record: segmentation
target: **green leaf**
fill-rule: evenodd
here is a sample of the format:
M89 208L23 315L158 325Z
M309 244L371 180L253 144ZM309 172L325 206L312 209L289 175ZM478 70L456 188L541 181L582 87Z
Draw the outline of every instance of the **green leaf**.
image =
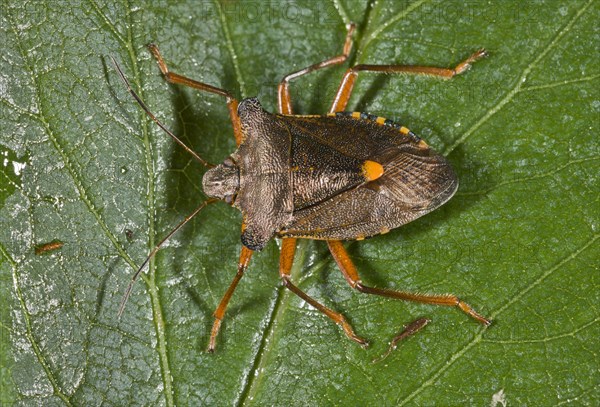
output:
M591 0L519 2L402 1L180 2L155 1L3 2L1 16L0 116L2 167L0 187L1 403L28 405L543 405L600 403L599 342L599 243L600 103L598 34L599 2ZM366 284L419 292L454 293L494 320L492 327L482 327L456 309L402 302L359 294L346 284L322 242L303 241L297 254L292 277L301 289L344 315L372 345L366 351L347 339L338 327L280 285L278 274L278 241L256 254L228 309L215 354L205 353L215 308L234 275L239 254L240 213L221 203L208 207L170 240L135 287L122 320L116 318L119 302L132 274L154 245L202 201L201 180L203 169L148 119L121 84L108 56L114 56L139 94L162 122L208 161L219 162L236 148L223 98L166 83L144 45L157 42L171 70L232 91L238 98L258 95L265 107L275 112L277 83L283 75L340 53L348 21L358 23L351 63L453 66L482 46L491 56L449 82L426 77L361 74L348 108L398 120L450 158L462 183L457 195L441 209L389 234L346 245ZM297 113L325 113L347 64L299 78L290 85ZM373 364L402 326L424 315L433 320L424 330L403 342L384 362ZM36 256L34 246L54 241L64 242L64 247Z

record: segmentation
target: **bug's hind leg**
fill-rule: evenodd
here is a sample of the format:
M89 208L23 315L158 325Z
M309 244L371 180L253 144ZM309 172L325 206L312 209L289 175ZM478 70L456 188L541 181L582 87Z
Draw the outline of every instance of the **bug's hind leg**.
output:
M216 345L216 341L225 312L229 302L239 282L247 268L251 258L253 251L244 246L243 245L238 264L238 270L232 282L220 302L217 308L213 314L215 318L211 332L209 343L207 350L209 352L214 352Z
M399 299L429 304L449 306L455 306L481 323L485 325L490 325L491 321L481 315L471 308L468 304L461 300L456 296L451 294L439 295L418 294L401 291L375 288L363 285L356 269L341 241L331 240L327 242L331 253L348 283L354 288L361 292Z
M482 48L471 55L452 69L427 66L397 65L369 65L363 64L357 65L347 70L343 77L331 108L330 113L342 111L345 109L349 100L356 80L359 72L364 71L368 72L391 73L426 75L449 79L468 70L473 62L487 56L487 52Z
M328 59L287 75L282 79L278 87L278 106L280 114L292 114L291 98L289 91L289 81L296 78L317 70L331 66L340 64L346 61L352 47L352 36L355 29L355 23L350 23L347 27L348 29L344 45L342 54Z
M160 69L163 75L168 82L175 84L180 84L191 87L195 89L223 96L226 98L227 105L231 120L237 145L239 146L242 140L242 136L240 120L237 113L238 101L227 91L189 78L176 73L170 72L158 48L154 43L147 46L156 59Z
M331 319L343 329L348 338L366 347L368 345L367 341L355 334L351 326L342 315L321 304L301 290L290 281L290 274L296 247L297 238L283 238L282 243L280 262L280 276L285 287Z

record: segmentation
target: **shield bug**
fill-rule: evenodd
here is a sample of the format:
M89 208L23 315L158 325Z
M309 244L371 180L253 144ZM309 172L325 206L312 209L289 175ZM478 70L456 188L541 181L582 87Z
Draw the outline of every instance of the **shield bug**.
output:
M367 342L356 334L343 315L321 304L294 285L289 277L298 238L325 240L333 257L350 286L360 292L424 303L457 307L483 324L491 323L454 294L431 295L371 287L363 284L342 242L346 240L359 240L397 228L437 208L452 197L458 186L457 178L449 163L406 127L381 117L359 112L344 112L359 72L422 74L448 79L466 71L472 63L487 54L482 48L452 69L423 66L389 65L356 65L346 71L328 114L318 116L293 114L289 87L290 81L317 70L343 63L351 51L354 25L349 24L342 54L284 76L278 87L278 114L266 112L255 97L239 101L228 91L170 72L156 44L148 46L167 82L219 95L225 97L238 149L217 166L207 162L185 145L156 118L132 89L115 61L116 69L130 92L147 114L170 136L208 169L202 180L203 190L210 198L204 202L155 247L131 280L120 307L121 314L134 282L149 261L167 239L207 205L221 200L241 211L243 218L241 237L242 246L236 274L214 313L215 320L211 332L208 351L214 351L217 337L227 306L255 251L263 249L269 240L275 237L282 239L279 273L284 286L338 324L350 339L366 347Z

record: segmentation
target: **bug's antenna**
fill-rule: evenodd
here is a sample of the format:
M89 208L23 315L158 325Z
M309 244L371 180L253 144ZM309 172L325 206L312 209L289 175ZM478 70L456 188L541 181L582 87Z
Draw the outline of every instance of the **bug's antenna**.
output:
M202 164L208 168L212 168L216 166L208 162L202 158L185 144L158 120L132 88L114 57L110 56L111 59L120 77L124 83L130 93L145 112L156 124L172 138L189 153L198 161Z
M162 239L150 253L142 264L133 276L125 292L121 301L118 313L118 319L122 316L125 306L132 291L133 285L145 267L167 240L172 236L182 227L195 216L205 207L219 200L215 198L210 198L205 201L198 207L170 232L166 237Z

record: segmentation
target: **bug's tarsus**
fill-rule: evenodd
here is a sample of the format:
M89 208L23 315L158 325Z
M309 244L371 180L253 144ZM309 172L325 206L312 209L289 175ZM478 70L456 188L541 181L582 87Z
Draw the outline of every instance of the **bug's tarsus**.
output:
M480 59L488 56L489 54L483 47L474 53L466 59L457 65L453 70L455 76L462 73L469 69L474 62Z
M208 162L202 158L184 143L176 136L165 126L159 121L133 89L124 74L114 57L110 56L111 59L121 79L124 83L129 92L134 98L148 116L166 133L181 146L198 161L207 168L212 168L216 166Z
M427 318L419 318L408 325L397 335L393 338L387 351L381 356L373 360L372 363L376 363L380 362L386 358L391 352L397 348L397 343L415 334L426 326L431 320Z
M121 301L118 313L118 319L122 316L127 302L132 291L133 286L135 282L151 259L152 259L165 242L177 232L182 227L200 212L205 207L208 205L218 201L217 199L211 198L201 203L201 204L189 215L159 242L150 253L131 279Z
M474 310L470 305L456 297L452 295L449 296L456 299L456 306L460 308L464 312L481 323L486 326L490 326L492 324L492 320L486 318Z

